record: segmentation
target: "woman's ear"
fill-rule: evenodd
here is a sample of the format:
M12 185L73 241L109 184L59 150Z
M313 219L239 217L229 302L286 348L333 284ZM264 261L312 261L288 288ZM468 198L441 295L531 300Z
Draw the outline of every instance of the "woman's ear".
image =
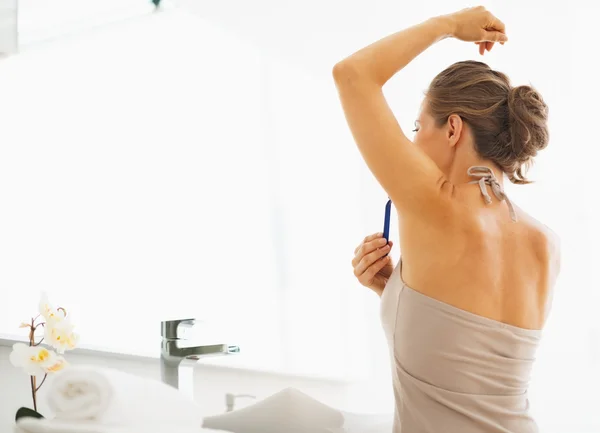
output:
M447 134L448 144L452 147L456 146L463 132L464 127L464 123L462 119L459 115L453 114L449 116L447 123Z

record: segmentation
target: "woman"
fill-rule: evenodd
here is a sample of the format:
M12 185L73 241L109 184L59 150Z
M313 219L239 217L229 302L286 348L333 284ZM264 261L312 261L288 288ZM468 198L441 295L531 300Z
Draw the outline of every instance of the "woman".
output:
M346 118L364 160L395 206L399 217L400 244L403 257L394 269L389 254L392 246L379 233L366 237L354 253L353 266L358 280L381 296L382 323L390 346L396 406L394 432L417 433L534 432L538 429L530 415L527 391L531 368L551 302L551 292L559 271L559 242L552 232L513 204L503 192L503 175L516 184L528 183L524 170L538 151L548 145L547 108L540 95L530 86L511 87L507 76L475 61L458 62L436 76L426 93L416 125L414 144L406 138L382 94L382 86L397 72L436 41L449 37L478 44L480 54L508 41L503 23L481 6L432 19L385 38L353 54L336 65L333 73Z

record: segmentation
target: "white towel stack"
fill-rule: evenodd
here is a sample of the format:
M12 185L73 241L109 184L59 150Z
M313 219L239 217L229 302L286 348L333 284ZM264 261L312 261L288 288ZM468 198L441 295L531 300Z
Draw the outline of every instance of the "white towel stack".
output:
M107 368L74 366L69 368L55 376L48 389L47 400L48 406L54 414L54 418L40 420L29 418L20 419L16 426L22 431L29 433L150 433L168 432L177 433L200 432L203 421L198 407L191 398L187 397L175 389L156 380L148 379Z

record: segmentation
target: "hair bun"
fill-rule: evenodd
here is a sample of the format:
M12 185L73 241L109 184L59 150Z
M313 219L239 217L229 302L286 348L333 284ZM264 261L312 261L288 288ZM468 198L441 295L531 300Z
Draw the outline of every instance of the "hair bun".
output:
M548 115L548 108L541 95L533 87L526 85L511 87L508 98L508 104L510 143L514 165L514 179L510 179L516 183L524 183L523 165L528 166L533 157L548 145L549 139L549 133L547 125Z
M535 89L530 86L523 85L511 88L508 99L509 119L509 124L511 132L511 142L516 158L525 162L525 160L535 156L537 152L543 149L548 145L549 135L547 126L548 114L548 108L542 97Z

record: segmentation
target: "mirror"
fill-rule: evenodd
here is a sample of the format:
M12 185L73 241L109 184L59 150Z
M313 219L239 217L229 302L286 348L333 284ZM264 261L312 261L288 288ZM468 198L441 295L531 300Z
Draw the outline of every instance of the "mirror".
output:
M331 308L353 283L344 254L331 257L326 248L332 244L351 252L361 219L352 216L356 201L346 186L359 186L356 171L359 159L349 142L336 136L344 122L328 67L319 74L278 59L225 26L172 6L161 12L131 17L26 48L18 55L5 60L0 71L0 115L3 120L3 143L0 158L0 201L8 211L0 215L0 286L10 296L11 310L0 318L0 333L16 334L18 324L36 312L39 292L48 291L51 301L67 308L85 345L109 351L158 356L160 346L159 321L191 317L204 321L202 336L211 341L241 345L243 354L235 359L214 361L265 369L339 375L367 359L366 352L349 362L339 360L346 352L346 329L357 327L343 310ZM359 291L353 295L357 314L362 314ZM331 353L325 365L318 353ZM340 154L349 163L339 164Z

